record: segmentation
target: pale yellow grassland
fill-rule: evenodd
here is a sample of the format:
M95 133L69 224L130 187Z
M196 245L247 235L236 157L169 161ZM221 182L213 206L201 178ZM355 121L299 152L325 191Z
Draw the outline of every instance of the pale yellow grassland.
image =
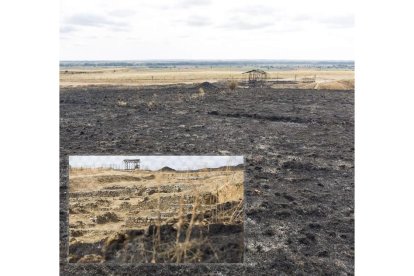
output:
M198 83L206 81L213 82L229 80L241 81L246 80L246 75L241 74L247 69L224 68L200 69L179 69L175 68L167 69L146 69L124 68L109 69L103 68L86 69L84 68L76 68L72 69L62 69L60 72L60 83L61 87L70 86L95 85L129 85L133 86L148 85L156 85L186 83ZM268 79L277 79L294 80L296 75L297 80L304 78L313 78L316 74L316 82L322 82L344 80L354 80L354 71L346 70L322 70L312 69L306 70L302 70L276 71L268 71Z

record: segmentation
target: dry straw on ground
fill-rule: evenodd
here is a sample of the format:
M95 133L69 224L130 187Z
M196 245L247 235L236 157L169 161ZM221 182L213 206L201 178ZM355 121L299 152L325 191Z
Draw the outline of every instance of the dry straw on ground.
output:
M233 91L237 88L238 84L237 82L233 80L233 82L232 80L229 84L230 91L231 90Z
M234 258L218 250L227 243L226 233L219 229L232 226L237 227L243 225L243 170L228 167L220 170L210 170L179 172L171 171L133 171L129 172L107 169L70 169L70 209L69 220L71 232L71 247L76 248L83 244L93 244L100 241L106 242L100 257L87 256L91 254L79 255L78 251L70 250L71 262L93 262L97 260L105 262L112 258L122 261L133 259L137 261L154 263L167 262L185 263L194 262L235 262ZM137 238L140 242L128 240L131 235L128 231L147 228L148 235ZM239 249L237 258L242 260L243 250L242 232L236 242ZM122 245L118 252L112 252L120 240ZM217 230L211 231L210 226ZM129 248L134 243L134 249ZM95 219L99 218L99 224Z

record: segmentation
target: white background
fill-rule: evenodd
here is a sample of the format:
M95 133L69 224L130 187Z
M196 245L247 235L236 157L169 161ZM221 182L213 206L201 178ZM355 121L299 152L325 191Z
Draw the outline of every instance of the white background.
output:
M0 116L1 133L0 152L0 198L1 275L59 275L59 146L58 142L59 104L58 96L59 28L59 1L2 1L0 9L0 32L2 36L0 52L0 95L1 99ZM356 275L413 275L413 250L414 246L413 207L414 186L413 175L414 168L413 129L413 52L412 27L414 23L410 1L359 1L356 7L356 76L356 252ZM313 41L303 41L304 45L310 45ZM236 5L239 1L230 1Z
M100 167L121 169L124 168L123 160L128 159L140 159L140 168L146 170L158 170L164 167L169 167L176 170L196 170L206 168L215 168L227 166L236 166L243 163L243 156L183 156L164 156L160 155L158 156L154 155L150 156L124 156L116 155L96 156L86 155L78 156L74 155L69 157L69 166L74 167L95 168Z

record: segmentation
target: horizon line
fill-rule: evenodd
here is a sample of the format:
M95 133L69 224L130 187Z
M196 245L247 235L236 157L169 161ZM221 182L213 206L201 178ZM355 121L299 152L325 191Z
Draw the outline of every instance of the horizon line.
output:
M177 61L280 61L297 61L315 62L319 61L330 62L355 62L355 60L353 59L67 59L63 60L59 60L59 62L72 62L87 61L91 62L120 61L138 62L161 61L168 61L172 62Z

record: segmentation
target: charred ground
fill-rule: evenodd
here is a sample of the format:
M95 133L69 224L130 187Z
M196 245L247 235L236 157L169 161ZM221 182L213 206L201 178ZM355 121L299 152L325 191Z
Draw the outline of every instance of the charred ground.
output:
M62 88L60 97L61 181L61 268L63 274L134 274L171 275L218 274L231 275L326 274L354 274L354 91L278 90L270 88L237 88L234 92L221 87L205 89L204 96L196 85L175 85L152 87L135 87L97 86ZM246 156L245 191L245 249L244 264L222 265L207 264L192 266L168 265L80 265L67 263L68 245L68 177L67 156L71 154L132 154L233 154Z

